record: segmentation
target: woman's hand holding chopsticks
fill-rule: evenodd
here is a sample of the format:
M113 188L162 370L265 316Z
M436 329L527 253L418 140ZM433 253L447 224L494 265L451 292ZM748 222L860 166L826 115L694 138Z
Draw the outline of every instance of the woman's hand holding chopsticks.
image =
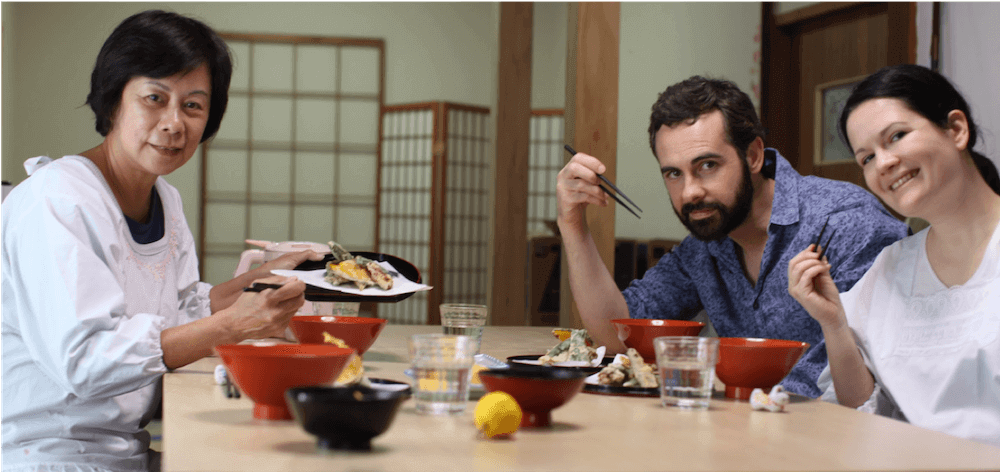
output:
M825 331L829 328L837 328L847 324L838 289L834 282L830 273L831 266L827 260L823 259L816 244L812 244L789 261L788 276L789 294L800 303L809 314L818 321Z

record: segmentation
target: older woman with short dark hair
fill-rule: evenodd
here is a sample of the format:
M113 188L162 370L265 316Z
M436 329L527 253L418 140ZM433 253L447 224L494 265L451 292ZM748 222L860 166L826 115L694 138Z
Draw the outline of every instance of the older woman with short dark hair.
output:
M296 279L270 275L270 269L287 269L321 256L310 251L285 256L215 287L200 281L193 237L186 222L179 193L161 177L186 164L201 143L216 133L225 110L232 67L226 44L204 23L173 13L146 10L123 21L107 39L97 59L87 101L96 114L96 128L105 139L95 148L59 159L34 158L32 175L9 194L2 207L2 434L4 471L37 470L120 471L158 469L158 456L149 450L149 435L144 430L158 403L162 374L211 354L214 345L282 335L289 320L303 303L304 283ZM257 279L283 286L255 294L241 291Z

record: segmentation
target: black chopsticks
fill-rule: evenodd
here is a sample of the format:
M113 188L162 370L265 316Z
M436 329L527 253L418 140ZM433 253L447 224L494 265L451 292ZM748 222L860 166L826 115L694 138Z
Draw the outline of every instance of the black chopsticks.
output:
M829 221L829 217L827 217L815 242L815 249L818 253L819 260L822 260L823 255L827 250L829 245L832 241L834 234L835 236L836 229L833 230L827 240L826 244L820 245L821 240L826 228Z
M633 206L640 212L643 212L634 202L611 182L601 174L597 174L597 177L612 188L616 192ZM599 183L598 185L602 190L636 217L641 219L641 217L613 193L605 187ZM568 145L564 145L564 149L572 155L577 153L572 147Z
M244 292L260 292L266 289L278 289L282 287L282 285L277 284L259 283L255 283L250 286L243 289Z

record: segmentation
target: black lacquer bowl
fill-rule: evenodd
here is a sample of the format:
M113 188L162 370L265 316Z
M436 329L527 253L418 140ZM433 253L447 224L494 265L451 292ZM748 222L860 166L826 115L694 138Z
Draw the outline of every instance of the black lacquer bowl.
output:
M346 387L312 386L294 387L287 390L285 396L289 409L297 423L309 433L317 437L317 446L322 449L366 451L371 450L371 440L388 429L403 402L410 397L411 390L389 390L355 385Z

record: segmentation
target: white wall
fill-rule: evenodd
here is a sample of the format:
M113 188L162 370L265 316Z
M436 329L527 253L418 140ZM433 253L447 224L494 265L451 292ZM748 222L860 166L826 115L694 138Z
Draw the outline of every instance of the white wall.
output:
M941 72L951 80L968 102L974 119L979 128L980 139L975 148L991 159L1000 167L1000 94L996 91L1000 82L1000 41L995 37L996 27L1000 22L1000 4L991 2L944 2L941 9L941 47L940 52Z
M533 7L532 68L532 109L565 108L567 49L567 28L568 4L564 2L536 2Z
M724 3L640 3L622 2L621 7L618 128L617 184L644 210L641 221L625 211L616 211L616 235L620 238L648 239L653 238L681 239L689 234L674 214L655 159L649 146L648 129L651 106L666 87L696 74L717 78L728 78L750 95L759 110L759 101L752 89L759 84L759 61L753 55L760 47L758 34L761 15L761 4L756 2Z

